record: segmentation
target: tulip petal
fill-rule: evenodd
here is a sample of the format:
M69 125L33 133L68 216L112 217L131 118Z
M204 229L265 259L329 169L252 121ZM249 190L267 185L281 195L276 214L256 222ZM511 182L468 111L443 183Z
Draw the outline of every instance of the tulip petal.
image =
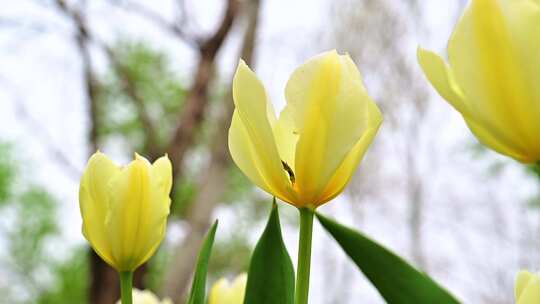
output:
M480 123L478 123L474 120L465 118L465 121L471 131L480 142L501 154L506 155L513 158L523 162L529 162L534 161L529 159L526 152L515 149L516 146L514 142L508 141L504 138L498 133L490 131L490 129L486 128Z
M295 156L296 146L299 137L299 133L295 125L294 120L294 109L289 103L282 111L278 120L274 126L273 131L280 156L283 161L287 163L290 168L295 168Z
M527 285L524 287L520 294L519 299L516 300L517 304L535 304L539 303L540 299L540 278L539 276L535 276L531 278L530 278Z
M348 55L340 56L334 50L311 59L297 69L293 74L287 84L286 91L286 98L289 105L294 108L294 120L298 129L299 137L296 149L294 171L296 175L297 187L303 200L302 204L317 204L321 193L329 180L367 128L367 110L368 104L371 100L364 89L361 77L356 67Z
M370 128L365 132L344 160L333 176L322 195L322 198L320 204L331 200L342 192L354 174L359 164L368 148L371 144L382 122L382 116L380 111L374 102L370 102L368 107L369 111Z
M450 64L456 78L467 99L471 101L470 108L476 114L475 121L483 124L487 124L504 138L515 141L520 150L526 151L527 143L535 140L527 130L529 122L538 121L538 117L532 117L533 113L528 105L532 99L522 67L524 63L519 62L514 46L513 36L503 15L501 6L499 1L487 0L473 0L458 24L449 42L448 49Z
M463 114L470 116L470 112L464 98L463 94L456 83L451 70L441 57L434 53L434 52L418 48L417 53L418 61L428 79L440 95L444 99L451 103L454 108Z
M236 108L229 132L229 148L233 159L238 166L248 177L253 182L269 193L282 199L290 195L290 182L286 172L283 167L274 138L271 123L275 123L276 119L267 97L264 87L256 76L242 60L237 69L233 82L233 97Z
M102 153L99 151L92 155L85 170L81 180L79 193L80 209L83 220L83 226L82 230L85 237L99 256L108 263L112 264L112 254L105 223L109 202L109 181L119 173L121 169Z
M515 290L514 289L515 297L516 301L519 300L522 293L525 288L529 283L532 277L533 279L533 274L527 271L520 271L516 277Z
M123 169L111 182L111 198L110 211L107 217L106 222L112 247L112 254L118 271L132 271L147 260L153 253L163 238L166 218L169 212L170 198L162 192L165 187L157 188L157 181L153 180L154 170L147 160L137 155L135 160ZM156 164L156 168L163 166L161 162Z

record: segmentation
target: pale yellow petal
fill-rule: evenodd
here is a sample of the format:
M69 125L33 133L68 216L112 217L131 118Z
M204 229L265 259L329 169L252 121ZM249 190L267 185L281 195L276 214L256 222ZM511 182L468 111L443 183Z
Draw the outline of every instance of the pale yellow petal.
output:
M536 275L531 278L530 278L528 283L521 292L516 304L536 304L540 303L540 276Z
M110 210L106 222L112 248L112 255L118 271L132 271L147 260L153 253L163 238L167 216L169 212L170 198L159 186L159 180L154 179L152 167L149 162L138 155L135 160L125 167L110 184L111 191Z
M226 279L221 279L216 282L212 287L210 291L209 298L209 304L242 304L244 300L245 289L247 281L247 274L242 274L236 278L232 284Z
M256 76L242 60L237 69L233 82L233 97L236 107L229 133L229 147L233 159L239 167L252 181L271 194L290 202L290 182L286 172L283 167L276 145L269 117L274 117L273 110L268 104L269 102L264 87Z
M532 113L530 109L531 95L525 79L526 75L518 58L512 37L513 36L504 17L499 1L487 0L473 0L458 24L450 40L448 49L450 64L456 80L467 99L470 110L475 113L474 120L479 123L494 131L507 140L513 140L517 149L526 151L529 143L538 138L532 138L531 132L527 132Z
M281 159L291 168L295 168L295 157L296 145L299 137L299 133L296 127L294 120L294 109L292 105L288 104L281 112L278 120L274 126L273 131Z
M419 48L418 48L417 53L418 61L428 79L441 97L448 101L458 111L466 115L471 115L470 111L467 106L463 95L455 81L452 72L442 58L433 52Z
M321 204L331 200L342 192L354 174L359 164L368 148L371 144L382 122L382 116L378 108L375 103L370 102L369 109L369 127L352 149L337 170L325 189L319 202Z
M523 292L523 291L533 277L533 274L527 271L520 271L516 277L515 288L514 292L516 301L519 300L520 297Z
M363 86L360 74L349 56L339 56L334 50L316 57L308 61L294 72L287 84L286 93L287 102L294 108L295 121L299 132L299 139L296 147L294 171L296 176L296 185L304 204L316 204L327 184L349 152L367 129L367 120L368 104L371 100Z
M475 122L473 119L469 119L465 118L465 121L471 131L480 142L501 154L506 155L520 161L525 162L530 162L535 160L529 160L527 152L516 149L517 145L511 139L507 139L502 136L502 134L497 132L492 129L486 127L480 123Z
M108 233L105 226L105 219L107 215L109 202L109 183L120 171L120 167L115 164L105 155L98 151L90 158L81 180L79 194L80 209L83 222L83 226L82 230L85 237L99 256L108 263L112 264L112 256L111 245L108 238Z

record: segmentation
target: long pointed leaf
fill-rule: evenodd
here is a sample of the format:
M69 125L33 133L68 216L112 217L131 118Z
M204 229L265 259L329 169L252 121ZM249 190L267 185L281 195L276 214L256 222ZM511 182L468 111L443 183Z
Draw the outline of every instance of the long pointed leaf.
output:
M215 222L207 234L207 235L201 248L197 262L196 269L188 302L188 304L205 304L206 286L206 280L208 268L208 265L211 253L218 224L218 221Z
M277 206L274 199L272 210L266 227L255 248L251 258L246 289L244 304L292 304L294 301L294 283L295 277L293 265L282 238L278 210Z
M378 290L387 303L394 304L455 304L460 303L453 296L440 286L427 275L417 270L406 262L401 258L379 244L358 232L342 225L319 214L316 214L318 219L323 226L333 237L364 274Z

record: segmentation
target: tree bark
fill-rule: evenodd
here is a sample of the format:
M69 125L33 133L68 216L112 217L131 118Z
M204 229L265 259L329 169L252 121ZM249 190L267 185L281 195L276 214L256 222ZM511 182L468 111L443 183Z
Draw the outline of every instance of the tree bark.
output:
M234 108L231 89L229 90L225 100L221 114L215 122L215 126L208 167L204 170L205 174L202 178L198 190L198 194L193 203L187 219L190 224L185 238L174 252L177 252L165 282L164 294L174 299L176 303L181 303L185 299L198 251L205 234L212 222L212 214L214 209L220 201L225 190L227 175L231 167L231 161L228 150L228 129ZM245 60L248 64L252 64L255 45L260 4L260 0L250 0L247 9L248 22L245 33L240 57Z

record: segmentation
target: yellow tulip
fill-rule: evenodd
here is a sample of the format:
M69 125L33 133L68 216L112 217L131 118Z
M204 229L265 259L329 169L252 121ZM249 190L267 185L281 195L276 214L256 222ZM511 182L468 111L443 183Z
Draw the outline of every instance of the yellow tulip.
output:
M540 303L540 274L533 274L527 271L520 271L517 276L515 286L515 304L535 304Z
M150 291L146 290L142 291L143 290L133 289L133 304L173 304L173 303L169 298L165 298L161 302L158 297ZM120 299L117 303L117 304L121 303Z
M294 71L286 86L285 93L287 104L278 119L261 82L242 60L239 64L233 82L233 93L235 108L229 132L229 147L233 160L249 179L267 192L287 202L300 208L304 207L315 208L332 199L341 192L349 181L382 122L382 117L378 108L368 95L363 85L361 76L354 63L348 55L340 55L334 50L319 55L309 60Z
M220 279L212 286L209 297L209 304L243 304L247 280L247 274L240 275L231 283L226 279Z
M441 96L460 112L472 132L482 143L496 151L525 163L532 163L540 160L540 29L540 2L535 0L472 0L456 27L448 45L449 64L433 52L419 48L418 53L419 62L429 80Z
M110 265L119 271L132 271L150 258L154 253L164 236L170 204L169 194L172 183L172 169L171 164L167 156L162 157L151 164L144 158L136 154L135 159L129 164L123 167L116 165L105 155L98 151L90 159L81 180L79 193L80 209L83 221L82 233L98 255Z

